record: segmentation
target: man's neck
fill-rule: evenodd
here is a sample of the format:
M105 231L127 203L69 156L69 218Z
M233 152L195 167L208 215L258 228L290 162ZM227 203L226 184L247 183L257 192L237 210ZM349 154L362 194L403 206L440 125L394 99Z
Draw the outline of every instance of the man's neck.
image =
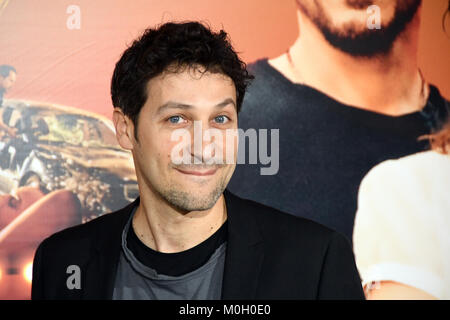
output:
M151 192L141 192L140 203L133 218L133 227L140 240L146 245L156 251L167 253L181 252L191 248L206 240L220 228L227 218L227 215L224 196L223 194L211 209L203 211L192 211L187 213L181 212L169 205L165 200Z
M362 58L349 55L331 46L312 22L299 11L300 36L284 55L268 61L272 66L293 82L310 86L328 95L341 103L392 116L396 116L417 111L423 108L428 95L428 88L420 74L417 64L418 33L420 22L420 9L413 20L395 41L391 50L388 54L371 58Z

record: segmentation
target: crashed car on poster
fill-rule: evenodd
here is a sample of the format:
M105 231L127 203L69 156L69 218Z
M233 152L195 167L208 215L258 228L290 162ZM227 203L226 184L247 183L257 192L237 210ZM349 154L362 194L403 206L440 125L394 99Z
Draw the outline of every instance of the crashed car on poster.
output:
M131 153L121 148L117 143L112 122L107 118L97 114L79 109L56 105L30 102L17 100L5 100L4 105L3 119L5 123L18 129L16 138L3 137L0 147L0 191L5 193L21 186L36 184L47 192L59 189L65 189L73 191L78 197L85 212L89 212L93 217L119 209L135 199L138 195L137 183Z

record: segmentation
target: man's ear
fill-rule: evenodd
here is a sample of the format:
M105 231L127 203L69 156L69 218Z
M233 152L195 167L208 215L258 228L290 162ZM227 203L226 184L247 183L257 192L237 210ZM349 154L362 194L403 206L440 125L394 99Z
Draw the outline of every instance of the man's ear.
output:
M120 146L125 149L129 150L133 150L134 132L134 126L132 121L125 115L121 109L116 107L113 112L113 122L115 127L116 133L116 137Z

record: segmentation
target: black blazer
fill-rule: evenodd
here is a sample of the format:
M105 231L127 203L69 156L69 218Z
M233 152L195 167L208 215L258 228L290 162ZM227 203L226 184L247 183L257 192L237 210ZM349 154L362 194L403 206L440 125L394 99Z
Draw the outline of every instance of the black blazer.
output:
M349 241L340 234L314 222L283 213L252 201L244 200L226 191L224 193L228 216L228 237L222 295L222 299L365 299ZM116 212L104 215L87 223L69 228L51 236L40 244L35 254L33 268L32 299L112 299L117 267L121 249L121 233L134 207L139 203L139 198L128 206ZM66 273L69 265L77 265L81 269L81 289L68 289L66 282L71 273Z

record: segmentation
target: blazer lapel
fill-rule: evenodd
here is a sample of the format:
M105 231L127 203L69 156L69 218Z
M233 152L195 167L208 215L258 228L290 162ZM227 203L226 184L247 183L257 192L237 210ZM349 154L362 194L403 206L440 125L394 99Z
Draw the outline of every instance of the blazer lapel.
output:
M123 229L131 213L133 208L139 204L139 197L136 200L120 211L123 214L118 214L118 217L114 224L110 226L112 230L104 230L98 233L94 245L94 249L91 253L91 258L85 268L85 289L83 293L82 299L90 300L97 299L112 299L117 269L120 256L122 243L121 242Z
M233 299L255 299L258 281L261 267L264 257L264 251L263 240L257 222L250 212L253 209L248 207L244 201L225 190L224 194L227 208L228 220L228 238L225 265L223 284L222 299L228 300Z

